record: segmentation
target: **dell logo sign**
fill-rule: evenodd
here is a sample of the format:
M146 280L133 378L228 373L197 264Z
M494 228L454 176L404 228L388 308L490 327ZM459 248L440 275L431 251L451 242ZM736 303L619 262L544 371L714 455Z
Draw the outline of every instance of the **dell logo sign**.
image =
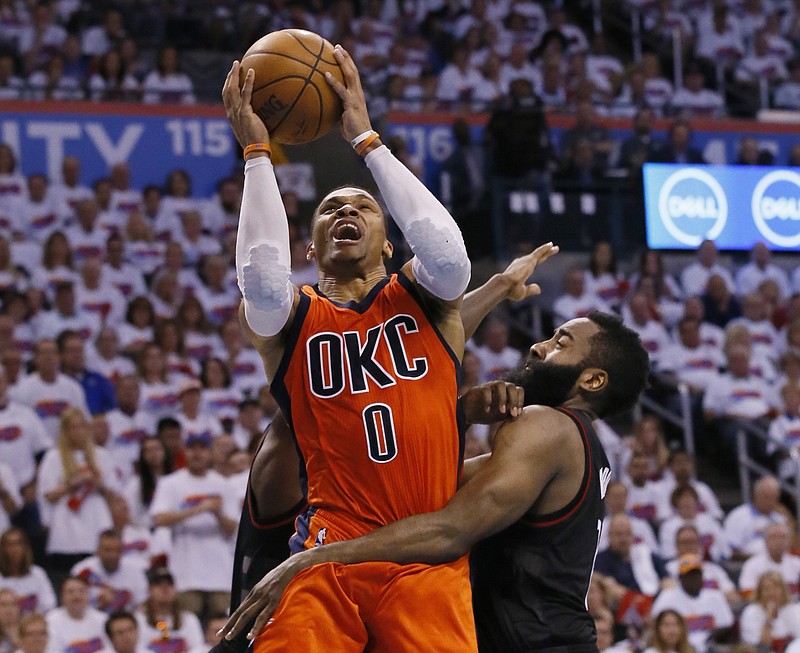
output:
M759 231L768 242L786 248L800 247L800 174L789 170L778 170L766 174L757 184L753 192L751 205L754 222Z
M671 236L683 244L696 247L705 239L713 240L718 237L726 224L728 213L728 205L727 198L721 186L709 173L697 168L684 168L669 176L660 190L658 204L661 221Z

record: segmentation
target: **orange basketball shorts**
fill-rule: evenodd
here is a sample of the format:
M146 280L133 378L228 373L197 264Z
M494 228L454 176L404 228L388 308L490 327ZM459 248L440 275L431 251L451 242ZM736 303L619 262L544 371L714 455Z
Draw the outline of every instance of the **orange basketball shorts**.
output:
M478 651L472 610L468 560L464 557L452 563L433 566L420 564L404 565L382 562L374 562L351 565L328 563L309 568L298 574L289 585L272 620L254 641L254 653L302 650L306 653L360 653L365 650L389 653L469 653Z

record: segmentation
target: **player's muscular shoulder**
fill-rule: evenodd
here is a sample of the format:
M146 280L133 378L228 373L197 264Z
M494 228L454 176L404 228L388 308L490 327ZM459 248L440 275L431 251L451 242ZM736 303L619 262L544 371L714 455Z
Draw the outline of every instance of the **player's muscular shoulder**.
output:
M537 457L545 456L549 464L556 466L569 460L582 446L574 425L569 417L551 407L534 405L525 407L522 414L515 420L506 422L497 434L496 444L511 448L521 456L530 455Z

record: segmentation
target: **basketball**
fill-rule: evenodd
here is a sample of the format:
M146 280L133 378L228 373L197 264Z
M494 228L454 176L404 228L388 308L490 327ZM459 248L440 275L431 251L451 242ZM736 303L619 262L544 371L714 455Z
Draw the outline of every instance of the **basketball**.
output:
M267 34L252 45L241 59L240 78L241 83L248 69L253 68L255 75L251 105L268 129L272 141L285 144L298 144L312 141L324 135L334 127L341 117L343 110L341 99L325 80L325 72L330 72L344 84L342 71L334 56L332 44L315 33L299 29L286 29Z

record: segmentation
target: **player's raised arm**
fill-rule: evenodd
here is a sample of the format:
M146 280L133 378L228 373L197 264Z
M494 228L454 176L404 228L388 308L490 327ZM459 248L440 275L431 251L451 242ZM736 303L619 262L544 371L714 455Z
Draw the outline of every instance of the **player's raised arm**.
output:
M465 291L470 277L470 263L460 230L451 215L429 190L381 142L377 134L372 130L358 71L351 56L338 44L333 51L346 80L344 85L327 73L325 78L343 100L342 132L344 137L353 144L357 152L365 156L365 160L393 218L401 230L415 256L411 263L411 272L420 286L439 299L449 301L459 299Z
M537 266L558 252L559 247L550 242L540 246L528 254L514 259L502 273L496 274L481 286L465 295L460 311L466 338L470 339L483 320L499 303L505 300L519 301L541 293L541 289L537 283L527 283Z
M243 296L244 312L248 324L254 333L263 337L275 336L285 327L291 316L296 292L290 281L290 248L288 222L270 157L269 134L264 124L253 111L250 102L254 78L252 69L247 72L243 83L240 87L240 63L235 61L227 76L222 92L227 118L238 141L245 151L245 180L237 235L236 260L238 283Z

